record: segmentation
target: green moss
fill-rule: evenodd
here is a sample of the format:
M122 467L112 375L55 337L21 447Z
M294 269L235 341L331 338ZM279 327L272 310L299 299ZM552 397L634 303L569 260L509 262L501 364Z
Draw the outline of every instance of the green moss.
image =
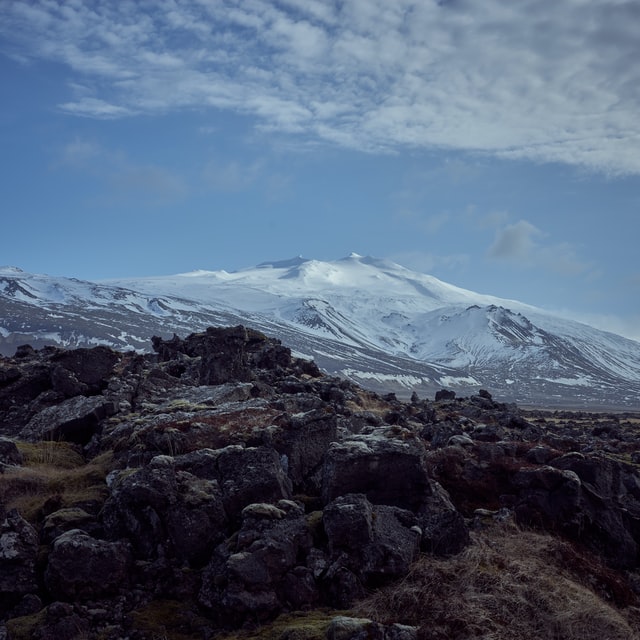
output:
M211 624L207 619L198 616L189 603L172 600L156 600L132 612L133 628L138 631L146 633L159 640L200 640L202 636L202 628Z
M328 626L332 619L338 615L345 615L345 612L322 609L305 612L298 612L281 615L271 623L251 631L239 631L219 636L217 640L325 640Z
M313 511L306 516L306 520L310 531L314 541L314 543L320 544L325 536L323 524L323 511Z
M7 621L6 625L8 633L8 637L14 640L31 640L36 629L45 622L46 616L46 610L44 609L39 612L31 615L14 618Z
M202 411L211 410L211 405L201 404L193 404L186 400L182 400L178 399L180 400L175 400L169 403L168 407L163 407L161 412L172 413L180 411L189 412L195 412Z

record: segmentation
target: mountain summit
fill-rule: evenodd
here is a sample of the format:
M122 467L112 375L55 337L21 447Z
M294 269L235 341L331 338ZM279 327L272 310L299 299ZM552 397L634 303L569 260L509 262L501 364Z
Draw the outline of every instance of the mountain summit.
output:
M0 270L0 351L10 355L18 344L78 346L104 344L117 348L145 349L151 336L185 335L209 326L245 324L277 337L301 355L314 359L322 368L367 386L408 395L413 391L430 393L444 386L466 394L485 386L502 398L525 404L589 407L637 407L640 396L640 343L559 317L524 303L471 292L386 260L355 254L330 262L301 258L270 262L237 271L196 271L177 275L93 282L24 273L16 268Z

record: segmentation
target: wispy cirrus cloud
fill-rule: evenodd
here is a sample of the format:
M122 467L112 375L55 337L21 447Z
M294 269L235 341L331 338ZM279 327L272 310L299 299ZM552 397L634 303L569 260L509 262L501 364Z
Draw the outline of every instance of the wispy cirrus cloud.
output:
M221 0L217 2L165 0L154 3L97 3L6 0L0 6L1 51L16 58L62 62L93 93L74 95L58 107L71 115L102 118L212 107L253 115L264 129L368 151L392 151L409 148L458 149L514 159L564 163L609 174L640 174L640 41L636 32L640 17L640 4L629 0L569 0L552 3L536 0L515 3L420 0L352 0L344 4L326 0Z

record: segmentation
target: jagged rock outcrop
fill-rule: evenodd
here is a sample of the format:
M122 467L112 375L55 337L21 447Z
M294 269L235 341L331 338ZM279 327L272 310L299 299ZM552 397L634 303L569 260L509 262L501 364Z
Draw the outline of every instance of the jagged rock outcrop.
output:
M110 542L93 538L80 529L72 529L57 537L52 546L45 573L45 583L51 597L57 600L68 601L94 599L115 594L128 587L132 557L128 543L124 542Z
M26 627L31 638L77 637L147 640L165 633L149 619L172 604L180 609L181 632L198 638L251 623L267 623L279 614L319 607L349 607L372 590L406 576L421 553L447 558L473 544L473 528L492 515L560 534L599 553L614 567L635 575L640 563L640 475L633 456L640 457L637 443L623 419L591 417L588 430L575 415L526 414L513 405L499 404L486 390L468 399L445 393L436 403L414 396L409 404L367 392L343 380L321 376L314 364L293 358L287 348L255 331L236 326L169 340L154 339L155 355L117 353L104 348L72 350L20 348L14 357L0 360L0 607L9 629ZM416 627L344 617L333 620L323 633L328 638L414 640ZM29 504L22 515L11 507Z
M23 457L16 445L15 442L7 438L0 437L0 470L3 465L21 465L23 461Z
M117 412L117 405L101 396L94 396L88 397L79 395L63 401L60 404L45 408L34 416L20 432L17 437L26 441L55 440L64 440L81 444L87 444L97 431L101 421Z
M199 602L210 610L215 618L225 625L240 622L248 618L263 620L286 608L301 609L319 602L319 593L311 571L306 565L306 557L310 551L313 540L302 506L289 500L280 500L275 503L254 503L246 506L242 512L242 523L237 533L215 549L212 559L203 572L202 587L199 594Z
M322 496L325 502L329 502L337 497L346 493L364 493L373 503L391 505L414 510L419 509L431 491L426 465L424 445L414 434L398 429L380 427L369 433L350 436L339 442L332 443L326 451L323 473Z
M36 563L38 551L38 535L34 528L22 518L16 510L12 510L6 513L0 503L0 615L5 615L9 609L17 604L24 596L35 593L37 589Z
M152 341L153 348L161 362L174 362L171 371L178 372L181 376L186 374L193 383L203 385L216 385L231 381L238 382L252 381L261 377L261 371L292 372L320 376L320 371L311 363L292 359L290 349L281 345L279 340L266 338L261 332L241 326L230 328L210 328L203 334L194 334L182 340L176 336L169 341L154 337Z
M635 466L598 453L563 452L540 445L534 447L503 442L494 443L476 442L469 450L453 445L433 453L431 464L442 484L450 490L454 500L464 513L472 514L476 508L493 509L507 508L512 511L518 523L556 532L587 545L594 551L606 557L613 566L631 569L637 567L640 560L638 542L640 530L640 470Z
M330 566L325 585L331 595L332 604L338 607L347 607L353 604L354 597L362 597L366 589L406 575L419 552L421 533L416 517L411 511L387 505L373 504L362 494L347 494L332 501L323 511L323 524L329 544Z

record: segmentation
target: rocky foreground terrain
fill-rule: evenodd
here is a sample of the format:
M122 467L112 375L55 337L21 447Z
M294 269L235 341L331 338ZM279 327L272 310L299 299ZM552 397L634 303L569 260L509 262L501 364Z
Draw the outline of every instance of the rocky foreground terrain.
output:
M627 639L640 637L640 415L529 411L495 401L487 390L466 399L444 390L433 400L413 396L410 402L379 396L338 378L323 376L313 362L296 359L277 341L242 326L166 340L153 339L154 354L120 353L105 347L70 350L22 347L0 363L0 638L54 640L261 638L312 640L483 638Z

